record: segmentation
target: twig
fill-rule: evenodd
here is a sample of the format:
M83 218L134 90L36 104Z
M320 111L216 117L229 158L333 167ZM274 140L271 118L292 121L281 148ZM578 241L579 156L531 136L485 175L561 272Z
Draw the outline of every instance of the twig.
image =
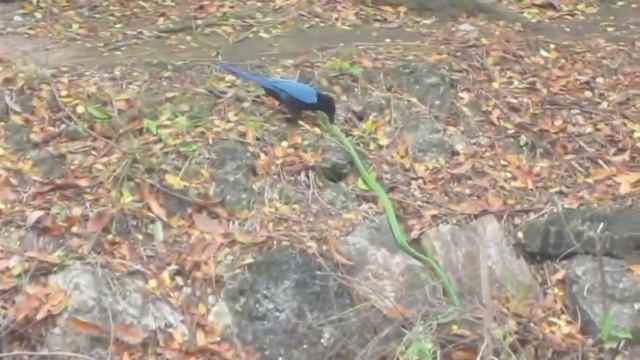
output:
M217 204L219 202L202 200L183 195L179 193L167 188L152 180L144 178L144 180L149 184L155 187L159 190L168 194L197 205L204 206L212 206ZM221 214L217 214L222 217L224 217Z

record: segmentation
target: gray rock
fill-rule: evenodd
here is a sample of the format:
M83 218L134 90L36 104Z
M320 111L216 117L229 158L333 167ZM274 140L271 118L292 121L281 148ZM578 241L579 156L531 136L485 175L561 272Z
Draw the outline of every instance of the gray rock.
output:
M104 329L110 329L111 323L118 322L137 326L149 333L163 330L168 331L176 328L181 331L185 338L189 338L189 332L180 313L175 310L168 304L147 293L144 281L133 276L113 273L106 269L99 269L82 265L75 265L60 272L50 275L48 280L52 284L56 284L67 292L69 299L66 310L56 318L56 326L50 330L46 336L46 345L49 351L69 351L107 359L109 341L108 337L101 338L78 332L71 328L66 321L70 316L100 325Z
M360 297L372 302L380 310L391 317L395 317L399 313L406 317L416 319L427 309L427 313L440 311L444 301L441 296L442 291L439 283L433 280L423 264L414 259L404 252L396 243L388 225L386 217L380 216L375 220L356 229L352 234L336 243L336 249L340 254L354 264L345 271L352 279L353 291Z
M430 109L430 113L439 118L443 117L449 112L453 98L453 82L450 76L441 70L436 66L426 62L418 64L409 63L402 64L391 70L385 76L385 83L396 87L408 96L413 98Z
M358 207L362 202L358 199L357 195L348 188L348 186L342 183L337 183L327 182L324 187L324 191L321 192L320 195L327 205L334 208L348 210Z
M518 257L506 238L500 225L493 215L486 215L468 224L460 226L446 224L430 230L420 239L424 249L429 249L453 282L460 296L465 296L482 299L481 278L481 269L483 258L486 263L489 284L492 296L503 295L507 293L517 298L537 301L541 300L542 292L524 260Z
M6 136L8 144L13 148L19 150L23 150L29 147L29 138L31 129L21 124L14 122L8 122L5 126Z
M632 209L622 209L567 209L559 213L551 214L545 218L536 220L527 224L523 232L523 239L525 250L534 258L543 260L561 258L567 256L579 254L588 254L595 255L600 251L602 255L606 255L618 258L623 258L640 253L640 211Z
M412 158L415 162L430 161L436 161L442 157L450 157L453 153L454 147L446 139L441 126L431 119L422 119L411 120L403 130L403 133L409 141L409 151Z
M253 348L263 360L277 359L306 360L355 358L354 351L349 348L355 344L353 337L369 339L367 329L356 330L357 323L351 313L354 303L347 290L334 275L335 266L330 263L319 263L308 255L289 246L283 246L267 253L254 263L248 266L246 272L230 277L219 301L210 313L209 319L221 327L224 336L238 340L245 346Z
M351 157L341 143L332 137L324 136L320 136L315 133L308 132L303 135L303 147L312 151L317 151L322 148L324 152L322 160L317 164L316 168L323 177L332 182L339 182L345 179L353 169L353 165Z
M566 277L567 284L566 288L568 295L567 300L575 318L580 320L583 332L588 335L596 337L601 333L605 311L604 300L611 315L612 325L609 330L628 332L633 338L629 342L640 345L640 278L626 269L624 262L620 260L602 257L602 269L597 259L589 256L580 255L568 260L568 271ZM605 284L601 281L604 274Z
M65 172L65 158L64 154L55 154L46 150L40 150L33 158L34 163L45 178L54 179L61 177Z
M253 186L252 179L255 173L255 158L251 152L242 144L238 142L228 141L223 141L213 147L213 151L215 159L211 165L215 178L215 188L213 196L215 200L221 200L231 211L238 212L247 209L254 200L256 192Z
M408 140L410 155L414 161L420 162L424 161L433 162L443 157L450 157L460 143L460 138L452 139L447 138L441 122L452 111L453 103L453 82L450 76L432 64L426 63L419 64L402 64L385 74L385 84L397 88L407 96L413 98L430 110L427 118L424 114L424 109L417 109L415 104L405 99L394 99L394 118L402 124L401 135Z

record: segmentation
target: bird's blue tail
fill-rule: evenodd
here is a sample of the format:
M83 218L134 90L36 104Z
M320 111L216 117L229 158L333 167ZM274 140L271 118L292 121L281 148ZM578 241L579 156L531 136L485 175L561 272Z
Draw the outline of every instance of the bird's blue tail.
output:
M236 67L226 63L220 63L220 66L227 71L235 74L246 80L248 80L253 81L257 83L261 83L262 77L256 76L247 72L244 71Z

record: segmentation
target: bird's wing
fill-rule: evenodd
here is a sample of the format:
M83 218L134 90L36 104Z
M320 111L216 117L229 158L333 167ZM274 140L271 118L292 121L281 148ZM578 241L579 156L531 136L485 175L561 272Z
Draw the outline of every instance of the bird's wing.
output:
M265 82L268 82L268 86L273 88L279 92L295 98L307 104L313 104L317 102L317 90L309 85L290 79L277 78L267 78Z

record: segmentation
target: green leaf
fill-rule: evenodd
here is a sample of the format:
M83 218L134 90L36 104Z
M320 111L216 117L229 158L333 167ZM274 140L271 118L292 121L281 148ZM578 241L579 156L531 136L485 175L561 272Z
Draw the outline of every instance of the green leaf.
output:
M158 131L158 124L156 121L148 119L144 119L143 123L145 130L146 130L155 135L157 135Z
M99 120L110 120L111 116L105 108L99 105L90 105L86 107L87 112L93 116L95 118Z
M361 189L366 190L371 190L362 177L359 177L357 182L357 186Z
M188 153L191 152L195 152L198 148L198 144L194 143L183 143L178 146L178 149L179 151Z

